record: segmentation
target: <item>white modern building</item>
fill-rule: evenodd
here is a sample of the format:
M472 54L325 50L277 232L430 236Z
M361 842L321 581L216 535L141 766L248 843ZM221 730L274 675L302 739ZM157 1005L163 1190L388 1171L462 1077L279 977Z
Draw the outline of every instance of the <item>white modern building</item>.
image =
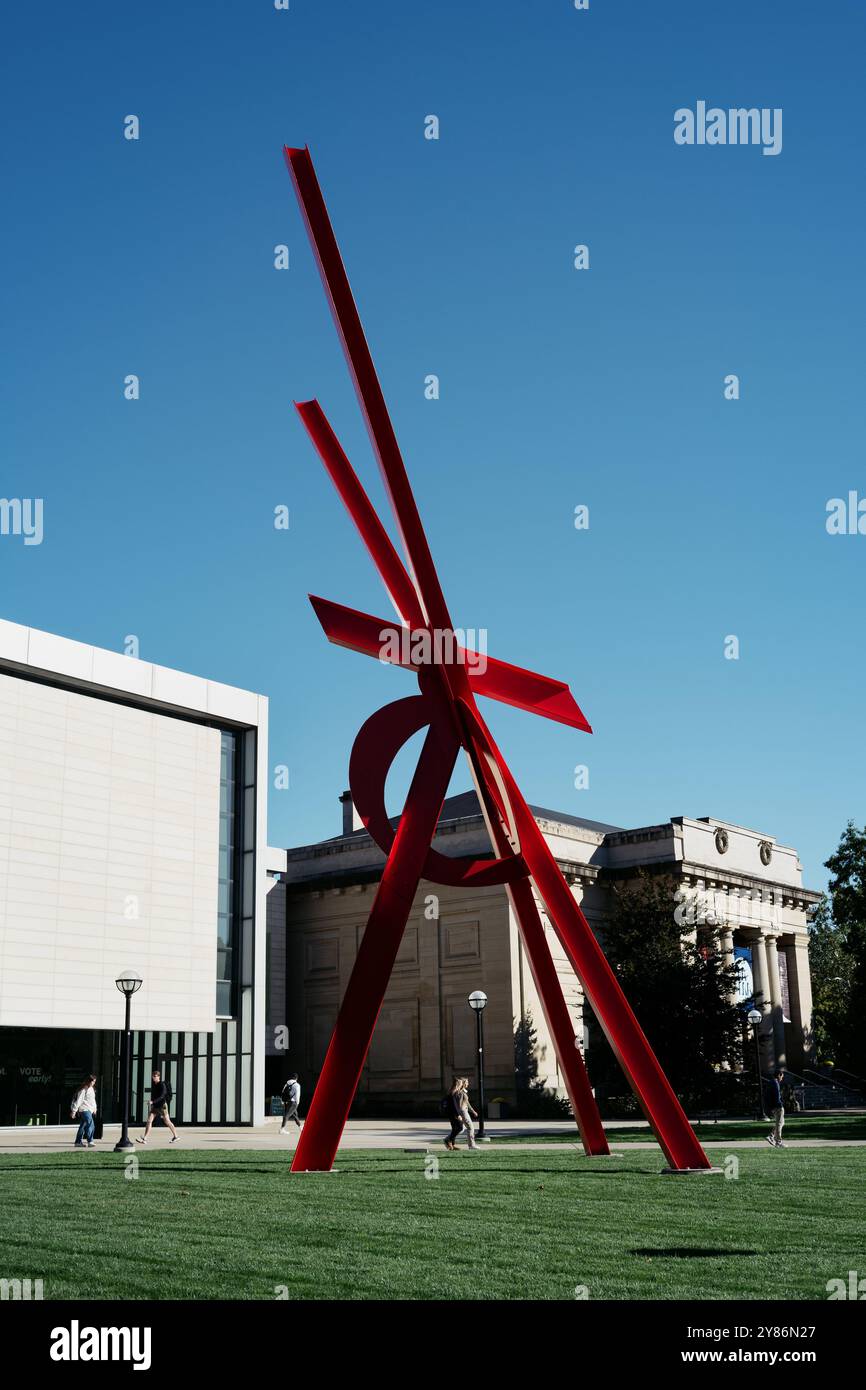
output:
M101 1110L107 1118L118 1117L119 1051L124 1002L114 982L120 972L134 968L144 981L133 1002L132 1116L139 1119L146 1107L151 1069L158 1065L171 1082L179 1123L255 1123L264 1107L267 722L268 701L264 696L0 620L0 1125L67 1122L71 1088L91 1067L99 1074Z

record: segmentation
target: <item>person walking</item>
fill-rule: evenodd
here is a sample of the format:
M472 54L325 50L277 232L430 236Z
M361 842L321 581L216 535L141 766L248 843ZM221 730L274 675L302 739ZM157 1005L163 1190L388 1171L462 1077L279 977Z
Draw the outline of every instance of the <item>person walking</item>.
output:
M782 1137L785 1113L782 1089L782 1083L784 1079L784 1073L783 1069L778 1069L768 1083L768 1093L770 1117L773 1121L773 1130L770 1135L766 1136L767 1142L773 1147L785 1147Z
M463 1077L458 1095L460 1120L468 1140L468 1148L475 1151L478 1147L475 1141L475 1128L473 1120L478 1118L478 1113L470 1103L468 1090L469 1082L467 1077Z
M154 1069L152 1073L152 1088L148 1116L144 1136L136 1138L139 1144L147 1144L152 1127L156 1118L161 1118L171 1131L172 1135L170 1142L175 1143L179 1137L169 1114L169 1106L173 1097L172 1089L169 1083L163 1080L159 1070Z
M96 1075L90 1075L83 1082L73 1098L71 1109L72 1120L79 1120L79 1126L73 1146L86 1148L94 1146L95 1123L94 1119L97 1109L95 1091Z
M283 1088L281 1095L283 1106L283 1119L280 1134L286 1134L289 1120L293 1118L299 1129L301 1125L298 1110L301 1094L301 1090L296 1073L292 1073L289 1077Z
M462 1078L454 1076L452 1080L452 1084L442 1101L442 1109L451 1126L450 1135L444 1139L445 1147L452 1151L456 1148L456 1138L463 1132L463 1122L460 1110L462 1087Z

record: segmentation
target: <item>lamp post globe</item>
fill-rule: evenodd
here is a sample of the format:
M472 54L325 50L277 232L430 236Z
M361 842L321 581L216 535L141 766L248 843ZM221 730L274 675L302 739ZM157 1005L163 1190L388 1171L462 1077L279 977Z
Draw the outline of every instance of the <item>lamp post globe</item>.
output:
M482 990L475 990L468 997L468 1004L475 1014L478 1064L478 1139L485 1140L485 1111L483 1013L488 1001L487 995Z
M133 1147L128 1135L131 1045L131 997L142 987L142 976L132 968L121 972L115 979L116 988L125 996L125 1017L121 1072L122 1133L114 1151L124 1151Z
M125 970L116 978L115 982L117 989L127 997L131 997L142 986L142 978L135 970Z

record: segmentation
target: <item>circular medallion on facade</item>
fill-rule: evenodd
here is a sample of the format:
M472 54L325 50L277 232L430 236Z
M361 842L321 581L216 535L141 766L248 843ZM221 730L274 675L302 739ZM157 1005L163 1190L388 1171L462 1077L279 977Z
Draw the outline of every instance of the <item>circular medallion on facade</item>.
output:
M770 864L772 857L772 845L767 841L761 841L759 845L759 850L761 862L766 866Z
M726 853L728 848L728 835L726 829L718 828L715 833L715 843L717 850L720 854Z

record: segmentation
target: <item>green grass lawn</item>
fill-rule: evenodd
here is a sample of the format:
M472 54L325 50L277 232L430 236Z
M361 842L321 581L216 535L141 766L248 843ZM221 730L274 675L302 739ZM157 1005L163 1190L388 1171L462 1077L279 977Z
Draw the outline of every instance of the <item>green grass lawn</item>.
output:
M273 1299L283 1286L291 1299L572 1299L577 1285L587 1286L590 1298L697 1298L824 1299L826 1281L866 1267L862 1214L866 1200L866 1150L774 1150L739 1151L739 1176L661 1176L662 1155L640 1150L620 1158L587 1160L575 1152L482 1151L436 1155L438 1178L424 1176L432 1155L354 1150L339 1154L337 1173L291 1175L285 1153L163 1150L138 1154L138 1179L126 1180L121 1156L95 1151L0 1157L0 1278L44 1278L44 1298Z
M859 1114L823 1116L806 1114L786 1115L784 1133L785 1140L806 1139L824 1139L841 1141L866 1140L866 1115ZM771 1121L743 1121L722 1119L718 1121L694 1121L693 1128L702 1140L719 1142L740 1139L763 1139L771 1130ZM523 1144L561 1142L574 1143L577 1138L575 1132L570 1129L550 1134L521 1134L495 1139L496 1143L516 1143ZM652 1139L652 1134L648 1127L635 1125L606 1129L609 1141L617 1143L639 1140L647 1141Z

